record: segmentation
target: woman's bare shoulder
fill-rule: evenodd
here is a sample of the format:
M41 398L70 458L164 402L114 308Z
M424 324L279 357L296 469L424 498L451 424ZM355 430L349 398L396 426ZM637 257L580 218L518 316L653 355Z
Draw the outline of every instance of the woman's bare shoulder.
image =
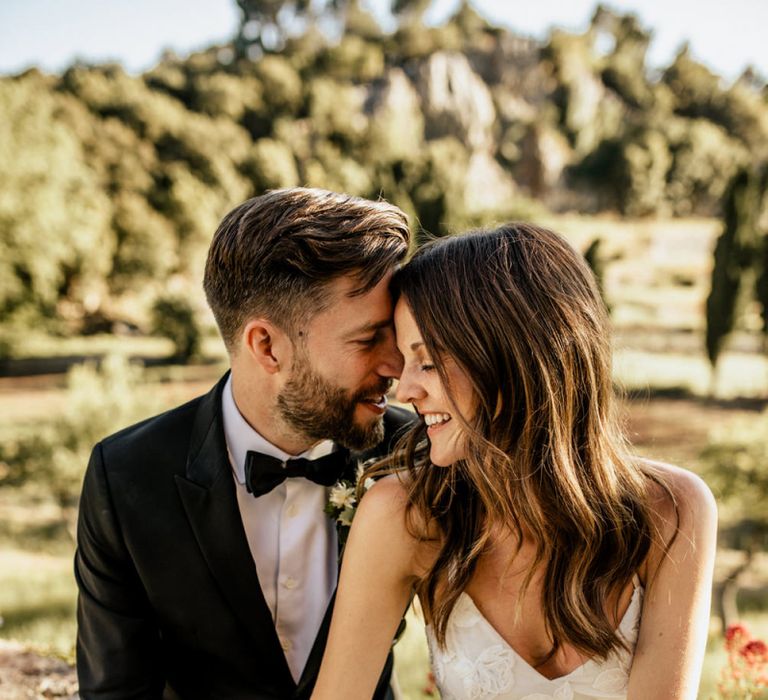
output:
M416 573L421 574L432 558L437 539L435 523L427 523L419 509L410 505L410 477L407 472L397 472L378 479L364 495L352 525L371 533L379 533L378 538L381 543L383 537L385 546L391 546L410 553L413 568Z
M399 514L405 514L408 502L408 495L407 476L399 471L382 477L376 480L365 493L361 500L356 519L363 513L368 513L367 517L376 518L384 518Z
M657 477L658 481L651 481L650 490L651 505L656 513L665 520L673 519L676 513L683 520L690 520L689 516L696 514L696 520L705 522L717 519L717 507L713 494L703 479L692 471L667 463L644 459L640 461L646 473Z
M677 560L685 560L703 548L714 547L717 528L717 506L713 494L702 478L689 470L666 463L643 459L641 463L645 473L651 476L649 492L652 523L656 535L649 557L650 563L658 563L670 556Z

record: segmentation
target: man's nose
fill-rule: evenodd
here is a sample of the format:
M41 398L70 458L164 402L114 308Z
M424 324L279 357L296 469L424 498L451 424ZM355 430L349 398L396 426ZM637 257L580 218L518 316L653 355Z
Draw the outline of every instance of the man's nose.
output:
M376 371L381 377L398 378L402 371L404 363L404 359L397 346L394 329L391 325L383 331L383 337L377 349L377 362Z
M403 370L404 360L394 341L394 335L389 340L384 346L382 350L382 359L379 368L379 375L398 379Z

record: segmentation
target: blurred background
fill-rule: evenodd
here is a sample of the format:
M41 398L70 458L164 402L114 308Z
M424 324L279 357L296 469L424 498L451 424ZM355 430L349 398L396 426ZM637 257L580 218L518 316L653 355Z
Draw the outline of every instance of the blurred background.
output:
M758 696L726 692L737 664L746 678L760 672L723 647L726 625L745 621L754 637L768 639L768 41L768 5L760 0L590 3L397 0L112 0L2 0L0 15L0 640L0 696L72 695L76 592L71 573L78 491L92 444L116 429L208 390L226 367L226 357L200 288L205 252L218 221L233 205L268 188L307 185L389 200L406 210L419 239L513 219L531 220L561 232L583 251L601 285L615 328L615 372L630 436L638 454L679 464L704 476L719 499L721 522L712 622L701 698ZM409 631L397 647L397 670L406 699L435 697L417 617L411 616Z

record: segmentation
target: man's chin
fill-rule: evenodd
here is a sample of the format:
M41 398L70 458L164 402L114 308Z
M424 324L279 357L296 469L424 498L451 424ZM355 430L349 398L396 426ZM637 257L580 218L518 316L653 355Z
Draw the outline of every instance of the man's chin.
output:
M383 414L374 413L365 404L358 404L355 410L353 418L345 436L339 442L350 449L361 450L369 449L377 445L384 438Z

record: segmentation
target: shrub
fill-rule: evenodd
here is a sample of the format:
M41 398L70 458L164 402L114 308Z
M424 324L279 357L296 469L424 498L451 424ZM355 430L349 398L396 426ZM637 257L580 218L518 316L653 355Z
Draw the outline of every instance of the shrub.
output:
M157 298L152 309L152 333L170 339L174 345L175 350L174 357L184 362L197 355L200 349L201 333L193 307L186 299L174 296Z
M123 356L107 356L99 365L91 363L74 366L68 373L65 407L61 414L36 427L34 432L7 440L0 444L0 485L14 486L26 481L37 483L54 498L61 509L63 518L73 525L83 475L93 446L98 440L158 410L158 403L149 399L139 390L145 376L142 366L129 363Z

